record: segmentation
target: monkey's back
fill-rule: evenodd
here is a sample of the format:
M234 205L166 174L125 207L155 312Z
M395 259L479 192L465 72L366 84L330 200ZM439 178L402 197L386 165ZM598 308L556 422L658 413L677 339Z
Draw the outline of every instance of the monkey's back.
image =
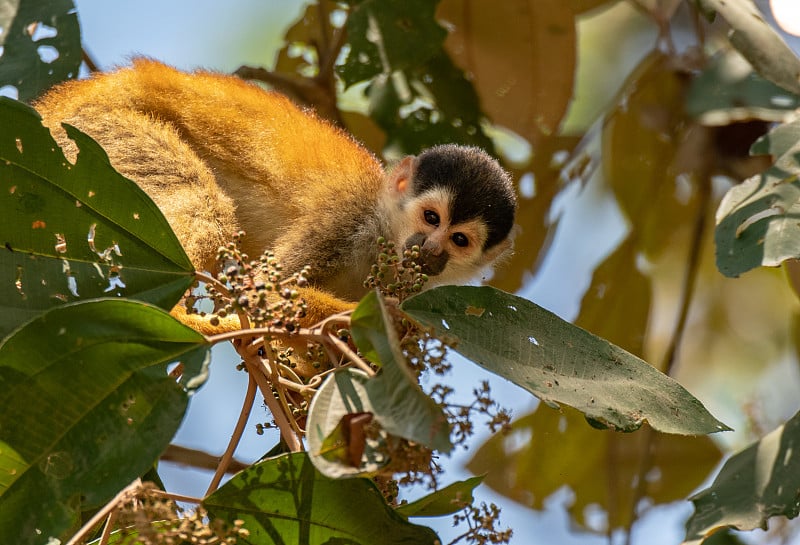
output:
M140 59L130 68L56 86L34 105L69 156L74 156L74 146L59 128L61 122L71 123L101 143L115 168L138 183L160 206L197 267L208 267L218 247L240 228L248 231L246 251L253 256L268 248L285 247L281 240L291 240L294 248L305 233L312 232L318 237L342 223L342 202L361 203L347 208L354 222L381 189L383 170L376 158L342 131L299 108L283 95L265 90L234 77L206 72L187 74L153 61ZM314 264L317 243L296 259Z

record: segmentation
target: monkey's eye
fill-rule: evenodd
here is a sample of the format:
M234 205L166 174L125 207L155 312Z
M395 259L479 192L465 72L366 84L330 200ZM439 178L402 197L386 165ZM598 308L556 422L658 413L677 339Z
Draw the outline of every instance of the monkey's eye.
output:
M424 210L424 218L427 223L434 226L438 226L440 223L440 219L439 215L435 212L431 210Z
M451 239L456 246L462 247L466 247L468 244L468 238L462 232L459 232L452 234Z

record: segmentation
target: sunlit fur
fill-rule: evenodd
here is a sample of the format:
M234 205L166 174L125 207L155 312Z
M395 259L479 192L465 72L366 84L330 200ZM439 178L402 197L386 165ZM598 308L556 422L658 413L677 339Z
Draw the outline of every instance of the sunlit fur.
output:
M376 257L376 240L380 235L401 245L415 231L440 238L450 257L437 283L454 283L474 276L510 246L507 237L516 207L510 180L497 163L475 148L443 147L437 152L406 159L387 174L378 160L346 133L297 106L283 96L229 76L206 72L184 73L154 61L139 59L130 67L57 86L34 104L71 161L77 151L60 126L61 121L72 124L101 143L114 167L142 187L160 207L197 269L212 269L218 248L240 229L247 231L244 249L252 258L271 248L289 273L311 264L313 286L337 296L311 289L304 293L314 318L347 309L366 292L362 283ZM435 208L442 220L438 230L424 222L424 207ZM468 235L470 245L459 249L448 238L456 229ZM470 215L458 225L449 224L456 201ZM424 163L426 190L420 192L414 173ZM486 202L468 204L459 191L475 195ZM487 247L489 234L497 239Z

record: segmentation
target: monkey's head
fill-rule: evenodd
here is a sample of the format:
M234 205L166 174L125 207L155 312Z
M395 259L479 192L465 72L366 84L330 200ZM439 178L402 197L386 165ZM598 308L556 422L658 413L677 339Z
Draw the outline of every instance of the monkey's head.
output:
M433 285L460 283L471 279L511 248L512 242L509 235L513 226L516 208L516 197L511 178L492 157L478 148L453 145L440 145L432 148L415 157L406 157L393 170L389 176L390 221L394 239L407 248L417 244L421 249L423 272L430 276Z

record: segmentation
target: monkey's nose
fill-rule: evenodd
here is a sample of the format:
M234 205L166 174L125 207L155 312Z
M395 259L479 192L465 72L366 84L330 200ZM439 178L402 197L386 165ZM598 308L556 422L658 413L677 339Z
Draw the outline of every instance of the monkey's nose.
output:
M428 237L423 244L421 248L423 256L429 255L434 256L438 256L442 253L443 249L442 245Z

